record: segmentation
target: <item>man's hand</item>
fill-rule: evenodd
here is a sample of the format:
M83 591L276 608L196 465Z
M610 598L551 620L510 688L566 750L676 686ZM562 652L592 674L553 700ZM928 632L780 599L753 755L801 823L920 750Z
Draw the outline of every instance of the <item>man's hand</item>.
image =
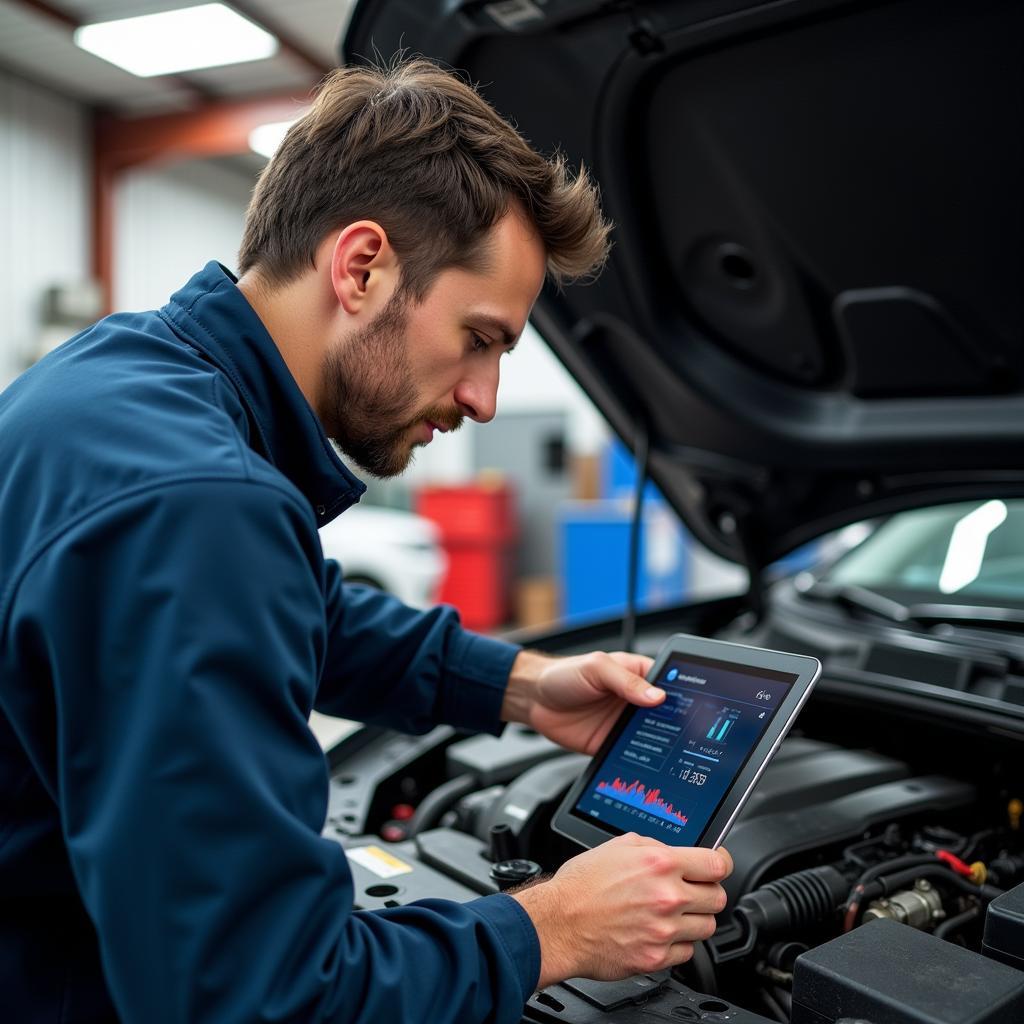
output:
M732 859L724 849L674 848L645 837L627 833L568 861L550 880L511 894L531 916L542 947L539 989L573 976L609 980L660 970L688 960L693 954L693 942L709 938L715 932L715 917L726 905L726 893L720 884L732 871Z
M502 720L522 722L564 747L587 754L595 754L626 702L645 707L655 706L665 699L664 691L649 684L644 678L652 663L649 657L619 652L611 654L600 653L557 659L522 650L513 664L502 709Z

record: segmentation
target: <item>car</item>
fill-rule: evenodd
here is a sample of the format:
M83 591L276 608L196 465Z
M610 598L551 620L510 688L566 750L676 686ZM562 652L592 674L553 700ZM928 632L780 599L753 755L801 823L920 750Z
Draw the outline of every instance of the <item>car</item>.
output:
M417 514L398 509L358 505L319 530L324 557L339 561L345 582L366 585L393 594L412 607L426 608L436 602L447 564L437 524Z
M341 45L345 62L406 49L463 70L536 147L590 168L617 229L610 263L595 284L542 291L532 320L700 543L748 570L745 593L641 614L636 621L635 648L651 655L676 631L816 655L825 665L820 682L726 841L736 863L717 931L681 968L613 984L574 979L533 995L523 1021L624 1024L673 1020L988 1024L1024 1021L1024 611L1020 498L1024 497L1024 306L1020 55L1024 8L1009 0L783 0L519 1L361 0ZM501 738L465 736L443 727L419 738L362 728L330 750L330 807L324 833L350 849L359 906L377 908L428 896L467 900L507 882L492 865L518 859L552 871L578 850L551 830L550 818L586 761L513 726ZM623 624L618 620L520 636L533 647L562 655L620 646ZM862 543L790 575L768 571L790 552L862 522ZM395 864L373 870L381 849Z

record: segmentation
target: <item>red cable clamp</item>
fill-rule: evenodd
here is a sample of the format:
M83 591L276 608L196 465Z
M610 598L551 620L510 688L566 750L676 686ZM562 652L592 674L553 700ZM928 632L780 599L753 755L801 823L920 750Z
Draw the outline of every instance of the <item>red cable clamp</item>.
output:
M951 852L946 850L937 850L936 857L945 863L954 871L958 874L968 878L972 878L972 869L968 864Z

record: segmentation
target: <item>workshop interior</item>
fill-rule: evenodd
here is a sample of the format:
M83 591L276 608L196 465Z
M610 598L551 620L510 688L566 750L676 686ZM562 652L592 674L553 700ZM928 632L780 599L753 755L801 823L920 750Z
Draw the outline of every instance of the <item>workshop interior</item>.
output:
M233 266L250 192L267 161L331 68L416 53L463 74L538 149L589 169L614 228L611 256L596 280L543 288L517 350L503 361L496 418L433 441L401 478L371 482L361 503L319 531L325 556L337 559L347 580L390 592L412 607L453 604L467 627L555 655L626 649L655 657L677 633L816 659L821 674L730 827L725 843L735 862L716 932L680 967L612 982L573 979L536 991L522 1010L523 1024L652 1024L673 1021L743 1024L1015 1024L1024 1018L1024 7L1014 0L253 0L215 4L133 0L0 0L0 193L5 203L0 282L0 389L74 333L113 310L155 309L207 258ZM443 726L418 736L313 714L330 781L323 835L346 850L359 908L375 911L429 898L465 902L549 875L582 847L552 823L590 761L517 724L495 738ZM169 63L167 42L119 50L109 27L127 19L209 9L237 54L184 68ZM676 791L694 799L749 722L738 696L730 709L709 705L700 725L705 761L687 762ZM591 808L686 822L646 780L651 761L601 776ZM645 749L659 758L676 740L649 727Z

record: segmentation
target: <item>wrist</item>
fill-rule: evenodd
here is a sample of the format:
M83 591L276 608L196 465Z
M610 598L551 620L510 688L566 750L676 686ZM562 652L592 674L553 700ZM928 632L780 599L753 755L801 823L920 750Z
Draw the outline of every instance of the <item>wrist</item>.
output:
M565 941L566 929L566 908L560 907L557 893L554 886L545 880L508 894L519 903L530 918L537 935L541 953L541 965L537 988L542 989L577 974L572 953L571 943Z
M520 651L513 662L506 687L501 710L501 720L507 722L529 723L532 709L536 700L540 676L543 670L553 659L526 649Z

